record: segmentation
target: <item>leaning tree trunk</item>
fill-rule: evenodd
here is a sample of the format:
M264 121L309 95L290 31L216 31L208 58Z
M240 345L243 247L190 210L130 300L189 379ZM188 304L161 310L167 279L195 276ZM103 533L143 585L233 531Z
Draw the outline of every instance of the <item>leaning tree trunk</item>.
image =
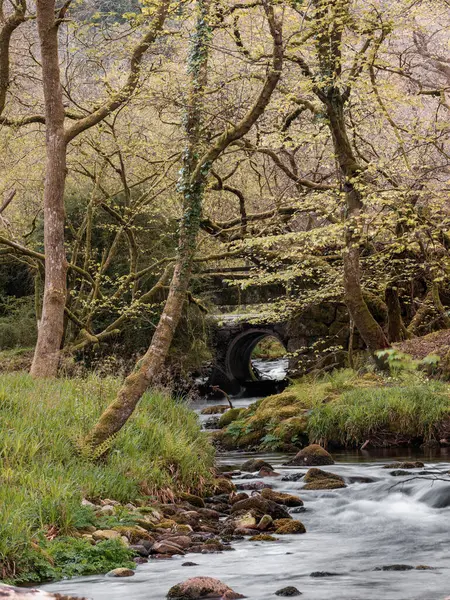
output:
M183 195L183 216L181 221L176 262L167 300L148 350L141 360L137 363L135 371L126 378L115 400L102 415L87 440L87 444L92 447L98 447L120 430L133 412L137 404L151 382L157 380L162 370L177 327L180 320L188 289L196 246L197 235L200 227L204 187L209 170L209 166L196 171L202 140L202 121L204 110L204 92L207 81L208 45L211 34L209 19L210 0L200 0L198 4L198 16L196 34L193 39L189 60L190 88L185 117L186 145L183 156L183 166L180 184L180 190Z
M213 163L231 143L243 137L252 127L263 113L271 98L280 78L283 64L283 53L282 20L275 14L274 5L270 0L263 0L262 4L265 12L273 42L272 62L266 74L264 84L255 102L244 117L233 127L226 129L199 158L203 143L204 90L206 85L208 52L211 31L208 23L212 0L198 0L198 16L196 32L193 37L189 61L190 88L185 117L187 143L183 156L183 166L180 190L183 195L183 217L181 222L176 263L167 301L148 350L144 356L137 364L134 372L127 377L115 400L105 411L85 441L87 446L98 452L124 425L136 407L141 397L150 384L156 380L163 366L180 319L188 288L196 247L197 236L200 229L202 204L205 183Z
M64 329L64 310L66 299L66 278L67 264L64 245L64 194L66 171L66 144L64 130L64 109L58 57L58 24L55 17L55 0L37 0L37 20L40 43L46 118L46 151L47 155L44 194L44 224L45 278L42 316L38 328L38 338L30 374L36 377L52 377L56 375Z

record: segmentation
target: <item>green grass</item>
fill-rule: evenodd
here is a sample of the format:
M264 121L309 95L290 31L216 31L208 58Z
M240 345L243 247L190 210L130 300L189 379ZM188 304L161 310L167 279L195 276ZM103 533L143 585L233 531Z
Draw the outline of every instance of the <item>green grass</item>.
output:
M26 573L32 573L34 561L40 556L36 548L40 545L46 532L52 527L61 535L66 536L89 524L96 523L92 509L80 505L83 497L92 501L108 498L124 503L145 499L170 497L171 490L198 491L210 480L214 454L205 434L201 432L197 417L184 403L173 400L162 394L146 394L135 414L114 441L106 461L93 463L83 459L77 452L77 446L115 394L120 382L111 378L101 379L94 376L84 379L45 381L32 380L27 374L0 375L0 578L27 579Z
M437 381L428 381L422 372L408 371L393 377L372 373L361 374L350 369L344 369L319 377L307 376L289 386L284 392L258 401L245 410L240 411L236 419L216 437L226 448L234 444L243 448L258 445L263 449L279 450L290 444L304 443L305 439L317 443L326 444L330 442L341 447L358 447L368 440L375 446L390 446L436 442L450 435L450 385Z
M307 429L311 441L332 441L343 446L357 446L369 439L381 445L395 445L396 439L399 443L439 441L442 431L450 420L450 387L442 382L425 382L408 385L387 385L383 387L372 387L349 389L332 401L316 406L309 416Z

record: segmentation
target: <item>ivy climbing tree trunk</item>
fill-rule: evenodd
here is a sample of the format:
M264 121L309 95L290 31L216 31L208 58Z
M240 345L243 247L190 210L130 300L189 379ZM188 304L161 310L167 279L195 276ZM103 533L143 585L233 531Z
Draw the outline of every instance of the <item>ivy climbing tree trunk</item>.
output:
M66 172L66 142L64 128L65 114L60 76L58 49L58 24L55 12L55 0L36 0L38 32L40 41L46 126L46 172L44 192L44 229L45 271L43 309L38 329L38 338L30 374L39 377L52 377L56 375L59 359L59 355L64 329L64 310L66 299L66 278L67 264L64 245L64 195Z
M186 138L186 144L183 155L183 167L179 186L183 199L183 216L181 221L176 262L166 303L147 352L137 364L134 372L126 378L115 400L104 412L86 440L86 445L101 452L102 446L120 430L134 411L144 392L157 378L163 367L181 316L188 289L196 247L197 236L200 229L204 188L213 163L230 144L240 139L248 132L264 111L280 78L283 60L282 21L276 15L271 1L263 0L263 5L273 42L272 60L262 88L255 102L243 119L234 126L226 129L211 146L204 149L203 131L204 119L208 113L204 109L209 47L212 34L211 21L212 9L214 4L212 0L198 0L196 30L191 40L191 49L188 61L189 91L184 118Z

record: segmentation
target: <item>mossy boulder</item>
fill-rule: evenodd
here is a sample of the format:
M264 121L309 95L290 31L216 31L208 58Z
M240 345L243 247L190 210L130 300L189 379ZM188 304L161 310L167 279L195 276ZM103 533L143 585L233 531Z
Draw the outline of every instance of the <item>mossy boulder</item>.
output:
M214 479L211 491L211 495L229 494L236 491L236 487L233 482L229 478L222 477Z
M292 465L319 466L326 465L331 465L335 463L331 455L323 448L317 444L311 444L297 453L297 455L287 464Z
M289 494L278 492L268 488L264 488L261 492L262 497L277 503L282 504L289 507L294 507L303 506L303 501L297 496Z
M118 526L114 527L114 531L117 531L121 536L125 536L131 544L135 544L143 539L149 541L154 541L154 537L151 536L144 527L136 526Z
M269 469L269 470L273 471L273 468L271 464L261 459L250 459L246 461L241 465L241 470L247 472L253 473L254 472L259 471L263 468Z
M306 529L303 523L297 520L290 520L282 519L275 522L276 529L274 533L280 535L297 534L301 534L306 533Z
M337 489L346 487L344 479L338 475L316 468L310 468L303 478L306 484L302 489L309 490Z
M223 413L220 418L218 422L218 427L221 428L227 427L229 425L233 422L239 419L244 409L240 408L232 408Z
M386 469L392 468L395 469L409 469L424 468L424 463L420 461L407 461L403 462L395 462L388 464L384 465L383 468Z
M187 502L193 506L200 508L204 508L205 506L203 499L198 496L192 494L186 493L180 493L179 496L180 499Z
M269 534L259 534L249 538L250 541L259 541L272 542L277 541L277 538Z

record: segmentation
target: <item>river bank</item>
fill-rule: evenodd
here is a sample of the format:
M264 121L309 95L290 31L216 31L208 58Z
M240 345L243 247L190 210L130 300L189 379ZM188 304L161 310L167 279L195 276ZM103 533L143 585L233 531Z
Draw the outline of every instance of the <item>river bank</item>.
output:
M308 443L318 443L335 451L344 448L392 448L404 446L450 447L450 387L447 383L427 379L422 373L410 372L395 377L372 373L361 374L346 368L318 378L306 377L288 387L284 392L261 399L227 412L214 423L213 427L220 430L213 434L218 449L271 450L295 452Z
M215 576L249 598L266 600L282 587L295 586L308 598L358 600L370 598L370 586L376 586L385 600L441 600L447 595L450 566L447 557L450 492L448 448L421 447L374 448L357 452L333 453L334 459L320 466L334 485L311 485L315 463L287 466L299 448L291 445L289 454L231 452L219 453L214 468L214 454L206 433L201 433L197 417L185 404L163 396L149 397L103 464L77 456L75 430L85 432L118 384L112 380L55 382L40 389L26 376L14 375L0 380L2 419L9 423L11 436L2 437L2 451L11 469L2 464L2 478L9 477L10 488L2 487L2 531L8 534L0 548L4 581L34 582L71 576L75 579L48 584L43 589L96 600L147 599L150 585L153 600L162 600L170 587L192 576ZM245 467L246 459L256 457L271 463L266 469ZM395 457L400 462L421 460L426 464L382 468ZM118 567L132 569L128 577L111 577L104 574ZM247 410L253 399L234 399L235 408ZM204 401L193 404L198 413L212 405ZM344 386L342 373L333 380L333 386ZM247 500L253 504L234 507L236 502ZM330 390L330 380L319 389ZM258 399L255 406L262 407L265 400ZM199 415L204 423L211 415Z

